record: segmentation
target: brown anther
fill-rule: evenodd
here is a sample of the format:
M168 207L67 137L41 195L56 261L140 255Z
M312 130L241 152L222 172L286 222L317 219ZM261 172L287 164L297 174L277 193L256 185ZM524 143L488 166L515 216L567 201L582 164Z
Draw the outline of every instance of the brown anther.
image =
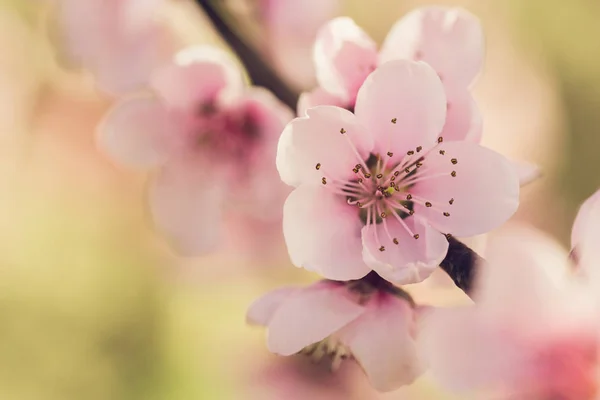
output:
M399 242L397 238L393 238L393 243L397 245L399 244Z
M448 239L449 239L453 236L452 235L448 233L449 234L444 234L444 236Z
M412 150L409 150L407 153L407 155L413 155L416 153Z
M399 171L395 171L393 175L396 176L397 176L401 173Z
M405 173L409 174L407 173L410 173L410 168L406 167L408 168L405 168L405 171L404 169Z
M392 120L391 118L391 122L394 124L398 123L397 122L397 118L393 118Z
M363 182L363 178L359 178L358 181L358 183L362 183Z
M455 201L454 198L452 198L449 200L449 204L452 205L454 202Z
M353 168L353 172L356 173L360 172L359 171L359 169L355 168Z
M420 168L423 164L421 162L417 162L416 165L417 168Z
M319 163L317 163L315 168L317 169L315 170L320 170L321 166L321 164Z
M327 184L327 181L325 177L323 177L322 180L322 184L325 185Z
M341 128L340 131L341 134L345 134L347 131L343 128Z
M388 157L393 157L393 153L391 152L387 152Z
M438 143L442 143L444 139L442 138L444 137L439 137L437 140Z
M357 164L356 163L355 168L360 170L361 168L362 170L362 165L361 164Z
M392 181L394 181L396 178L396 176L393 176L389 179Z
M409 216L410 214L411 216L414 215L415 211L414 213L414 210L410 210L409 212Z
M416 149L417 152L420 152L422 150L422 146L418 146Z
M445 150L439 150L439 154L444 155L445 155Z
M420 235L418 234L414 234L413 238L414 236L414 239L419 239Z
M450 215L450 213L446 212L445 212L442 214L446 217L449 217Z
M365 174L366 179L367 178L370 178L371 176L371 174Z
M384 212L383 212L380 214L381 218L385 219L387 216L388 215Z
M425 203L426 207L428 207L428 208L432 207L432 203L428 202Z
M392 181L396 178L394 177L391 178L392 182L390 182L390 187L391 187L395 188L396 187L396 183Z
M412 199L412 195L411 194L407 194L406 199L407 200L411 200Z
M456 165L458 161L457 160L456 158L452 158L451 161L452 164L455 165Z
M383 177L383 174L379 173L381 174L377 174L376 176L379 180L380 179Z
M385 252L385 247L383 246L382 245L379 249L379 251L383 252L384 250Z
M362 207L362 203L358 202L357 203L358 208L361 208Z
M456 171L452 171L451 174L452 177L456 177L457 175Z

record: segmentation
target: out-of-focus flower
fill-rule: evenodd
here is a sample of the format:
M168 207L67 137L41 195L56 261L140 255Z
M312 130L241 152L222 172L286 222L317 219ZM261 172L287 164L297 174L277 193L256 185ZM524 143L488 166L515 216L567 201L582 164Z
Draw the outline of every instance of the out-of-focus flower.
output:
M167 45L165 33L156 20L158 12L165 0L57 0L59 27L62 32L67 57L69 61L92 72L97 80L99 87L111 93L121 93L142 87L148 80L153 69L163 61L165 49Z
M265 41L268 55L279 72L290 82L297 87L306 88L315 84L315 72L311 57L313 45L319 28L329 20L338 14L340 0L259 0L260 16L265 28Z
M545 399L556 398L572 400L594 400L600 389L596 373L598 367L600 322L598 318L600 278L598 271L600 255L597 243L600 232L600 207L594 195L581 209L573 234L577 237L579 262L585 276L572 275L566 252L555 242L530 228L513 229L498 237L491 244L487 254L489 263L482 271L482 277L474 297L475 306L461 309L437 310L425 319L422 345L434 374L449 387L456 389L489 389L500 392L507 399Z
M240 72L225 53L211 47L194 47L178 52L173 62L153 73L152 84L153 94L123 100L110 112L99 131L99 144L114 160L127 165L148 169L159 168L149 188L150 210L157 226L167 235L181 254L192 255L206 251L218 242L223 210L230 209L268 220L279 218L286 189L279 181L274 163L278 136L286 122L291 118L291 112L280 103L268 91L258 88L246 88Z
M375 389L382 391L389 391L411 382L421 373L422 369L414 344L417 331L417 313L411 299L399 289L381 280L385 286L378 287L365 281L347 282L321 281L305 288L287 287L275 290L258 299L248 310L247 318L250 323L268 327L268 348L275 353L287 356L301 352L319 360L326 356L331 357L332 369L337 369L345 358L354 357L363 368Z
M495 152L468 141L445 141L440 134L444 126L446 113L446 99L443 86L435 71L427 63L405 60L396 60L383 64L367 78L357 97L355 115L344 109L332 106L319 106L309 109L305 117L297 118L287 125L280 139L276 165L284 182L296 187L284 205L284 235L293 264L319 273L329 279L340 280L359 279L372 269L388 280L402 284L418 282L426 278L446 255L448 244L443 233L458 236L470 236L486 232L500 225L514 213L518 205L519 187L518 177L511 163Z
M375 42L349 18L343 17L332 20L320 30L314 49L314 57L319 87L312 92L303 94L298 107L298 115L303 115L306 108L323 104L333 104L353 109L359 88L370 72L383 62L398 59L423 60L433 67L445 85L447 99L447 119L442 135L449 140L468 140L479 141L481 134L481 118L468 88L482 69L484 53L484 36L479 20L466 11L458 8L434 7L424 7L413 11L397 22L388 35L379 54Z

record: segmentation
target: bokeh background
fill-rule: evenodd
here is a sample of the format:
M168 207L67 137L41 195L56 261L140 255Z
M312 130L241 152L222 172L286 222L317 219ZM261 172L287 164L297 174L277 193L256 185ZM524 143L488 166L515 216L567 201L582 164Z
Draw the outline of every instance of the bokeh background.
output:
M450 399L426 375L413 386L381 396L373 392L359 370L347 362L336 375L301 358L281 359L267 353L262 330L245 325L245 310L254 298L279 285L308 283L318 278L291 266L279 236L268 234L262 247L244 246L243 236L257 233L254 225L236 228L237 236L215 255L181 260L152 232L143 204L144 176L115 166L95 149L95 127L114 100L96 90L90 74L64 67L50 0L0 0L0 399L14 400L197 399ZM484 143L512 158L539 163L544 177L522 189L522 205L514 220L533 224L568 244L570 225L579 203L600 186L600 51L600 3L592 0L454 0L435 3L464 6L481 18L487 35L486 67L474 90L484 116ZM310 50L300 28L316 30L307 23L291 24L282 17L266 31L264 22L254 21L256 0L228 0L228 5L248 37L295 87L311 87L312 73L301 66ZM321 16L349 15L380 43L393 23L409 10L429 2L402 0L341 0ZM178 46L201 43L224 45L193 1L173 0L164 7L161 20ZM441 276L410 288L418 300L429 304L446 305L469 302ZM296 19L303 18L299 0L272 0Z

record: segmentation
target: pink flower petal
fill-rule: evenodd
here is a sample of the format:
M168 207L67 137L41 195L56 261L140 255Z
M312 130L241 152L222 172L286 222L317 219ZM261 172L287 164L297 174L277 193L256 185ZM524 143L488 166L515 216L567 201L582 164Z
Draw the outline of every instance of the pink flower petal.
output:
M384 43L380 54L381 62L397 59L413 59L425 61L435 69L445 83L454 86L467 87L471 84L482 69L484 54L484 37L482 27L478 19L470 13L463 9L432 6L417 9L407 15L395 24L388 35Z
M563 297L559 296L560 288L567 284L567 253L560 244L547 235L530 227L514 225L505 229L491 237L485 254L488 264L479 277L474 297L476 303L482 306L491 320L508 321L524 329L532 330L531 323L539 325L540 321L552 319L556 316L563 318L558 311L563 306L559 303L569 304ZM535 319L531 320L531 315L536 315ZM507 291L512 294L506 297Z
M512 160L513 165L516 170L519 177L521 187L531 183L541 177L542 173L538 165L531 163L523 161L518 161Z
M582 204L575 221L572 232L572 244L576 252L579 266L589 278L590 284L596 294L600 291L600 224L600 191L597 191Z
M527 354L527 349L520 348L517 342L512 341L508 333L501 331L498 326L485 324L481 319L477 309L473 307L463 307L454 309L439 309L424 315L418 348L426 360L433 377L447 388L456 391L462 391L472 389L490 389L490 385L501 382L508 383L523 371L525 357L520 356Z
M362 225L355 208L348 206L344 198L329 191L324 187L308 185L302 185L294 190L288 198L284 206L283 229L289 254L293 265L317 272L328 279L339 280L348 280L361 278L370 271L362 259L361 229Z
M298 116L304 116L308 108L310 108L321 105L332 105L344 108L348 107L347 101L340 97L334 95L328 92L324 88L318 87L309 92L303 92L300 96L297 106L297 112Z
M379 391L390 391L398 388L403 385L413 382L422 371L422 367L417 354L413 335L415 328L412 308L405 300L396 298L392 295L385 293L376 293L367 306L367 311L346 327L339 332L339 337L342 342L347 345L368 376L374 388Z
M423 169L419 173L425 179L415 184L412 193L432 203L432 207L426 207L420 204L415 205L415 213L425 218L439 231L457 236L471 236L487 232L499 226L514 214L519 204L519 180L513 165L500 154L474 143L466 142L444 142L435 148L425 157ZM444 151L443 156L438 150Z
M349 17L337 17L322 27L317 36L314 49L314 57L317 79L321 87L330 93L348 100L353 101L366 76L377 66L377 51L375 42L359 27Z
M446 113L446 98L443 85L432 68L424 63L402 60L397 60L382 65L368 77L359 92L356 104L355 111L357 118L375 137L375 151L384 154L391 152L401 158L406 152L419 146L427 147L433 144L441 132L445 123Z
M98 146L107 153L116 161L125 165L142 168L154 167L163 164L171 154L176 143L176 130L163 104L157 99L153 97L138 97L125 100L117 104L108 114L98 129Z
M296 287L283 287L269 292L253 302L248 309L246 316L246 319L249 324L267 326L276 311L281 305L284 302L294 294L300 290Z
M318 106L307 111L307 116L295 119L287 125L279 140L276 163L282 180L289 185L296 186L305 183L321 184L323 177L330 180L346 180L356 175L353 171L354 166L368 157L373 145L371 136L357 121L352 113L339 107L327 106Z
M172 63L156 70L152 77L151 84L158 94L163 97L169 106L187 112L193 112L200 108L203 104L214 105L219 95L230 94L240 94L244 86L242 75L240 70L229 55L223 51L211 46L195 46L184 49L177 53Z
M571 235L571 247L574 248L580 243L581 243L589 224L590 218L593 214L600 211L600 189L584 201L580 207L573 224Z
M220 238L222 206L224 190L216 171L208 165L203 165L182 157L171 161L162 168L152 182L149 188L149 193L150 210L157 228L164 233L171 242L174 248L183 256L194 256L202 254L216 247Z
M322 282L296 292L285 300L277 309L270 319L268 333L268 347L270 351L283 355L291 355L298 352L308 345L321 341L361 315L366 310L350 297L347 288L342 285L326 282Z
M447 108L447 116L445 125L441 135L445 140L452 141L457 141L464 140L479 143L481 139L483 124L482 117L479 109L470 92L464 88L458 88L456 89L447 89L446 92L448 97Z
M365 226L362 230L363 246L363 257L367 265L386 279L397 284L407 284L420 282L427 278L437 267L446 255L448 248L448 241L444 236L428 225L414 218L405 219L406 229L394 216L388 216L384 224ZM393 242L393 238L397 239L398 245ZM414 239L414 235L419 235L418 239ZM385 251L381 251L382 245Z

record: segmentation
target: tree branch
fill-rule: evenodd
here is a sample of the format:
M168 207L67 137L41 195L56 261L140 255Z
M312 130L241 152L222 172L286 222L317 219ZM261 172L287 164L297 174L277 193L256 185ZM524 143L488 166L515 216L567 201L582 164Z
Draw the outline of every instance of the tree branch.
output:
M449 237L449 249L445 259L441 262L440 267L451 277L455 284L467 294L471 295L478 270L484 267L485 260L463 243L452 237Z
M255 49L251 48L227 22L223 16L227 13L222 9L222 5L217 7L216 3L223 3L219 0L195 0L205 13L219 33L241 60L254 84L265 87L291 108L295 110L299 94L290 88L262 58ZM477 270L483 267L484 260L466 245L450 236L449 241L449 249L447 255L439 266L453 279L455 284L467 294L471 294ZM372 275L367 279L374 279Z
M211 21L214 27L237 55L243 64L250 78L255 85L267 88L285 104L289 106L292 110L296 110L299 94L290 88L278 75L275 70L270 67L257 52L246 43L233 28L229 25L224 17L225 13L221 0L212 1L208 0L194 0L202 9L206 15Z

